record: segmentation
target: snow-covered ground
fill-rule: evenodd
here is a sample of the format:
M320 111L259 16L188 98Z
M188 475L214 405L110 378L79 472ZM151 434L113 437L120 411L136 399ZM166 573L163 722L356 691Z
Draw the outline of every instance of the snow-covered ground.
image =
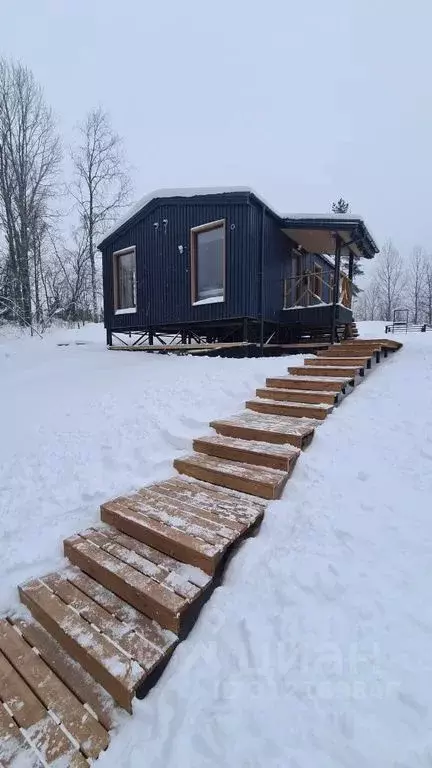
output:
M99 506L103 501L173 474L172 459L191 449L192 438L209 431L209 420L237 412L267 375L286 373L287 358L259 359L228 359L166 356L106 351L103 326L89 324L79 331L61 330L49 334L42 340L0 329L0 523L1 529L0 586L0 615L17 600L16 585L27 578L61 565L63 538L99 520Z
M432 334L400 335L406 347L376 368L320 427L310 448L302 456L281 500L270 505L259 535L243 544L187 640L179 646L160 682L143 702L136 702L134 717L124 717L99 765L163 768L414 768L432 765L430 728L432 713L432 610L429 585L432 561ZM104 499L171 472L171 458L189 447L191 438L206 429L209 418L234 412L265 376L285 371L287 359L235 360L160 357L105 352L100 329L88 328L78 334L63 332L42 340L0 341L2 424L0 448L2 552L0 565L1 607L15 603L15 583L61 563L61 537L97 519L98 504ZM55 342L78 335L91 343L85 346L57 347ZM383 323L360 325L362 335L383 336Z

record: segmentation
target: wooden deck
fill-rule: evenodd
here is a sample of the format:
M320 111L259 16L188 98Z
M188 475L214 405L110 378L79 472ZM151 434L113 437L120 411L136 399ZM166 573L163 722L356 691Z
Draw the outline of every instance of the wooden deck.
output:
M195 439L192 454L175 460L174 467L182 474L104 503L101 508L101 524L64 540L64 551L71 564L57 572L39 576L19 587L20 597L28 612L0 620L0 767L61 765L81 768L92 763L109 744L109 735L120 707L132 713L134 696L143 696L160 677L176 646L192 627L201 608L219 582L225 561L244 537L257 530L266 511L268 500L279 498L302 450L308 447L319 424L332 413L344 393L349 394L370 357L401 347L398 342L378 340L349 341L341 354L342 343L326 349L325 354L296 367L287 376L268 379L240 414L211 422L213 433Z

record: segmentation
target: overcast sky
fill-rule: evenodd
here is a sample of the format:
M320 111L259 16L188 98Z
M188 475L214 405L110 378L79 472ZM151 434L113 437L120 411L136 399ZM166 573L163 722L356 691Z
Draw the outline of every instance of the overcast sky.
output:
M342 195L350 201L352 211L363 215L379 243L391 235L403 252L419 242L432 251L431 203L432 155L432 0L199 0L0 0L0 54L17 58L33 70L57 116L66 145L71 139L74 126L91 107L101 105L109 111L116 130L123 136L128 157L133 166L136 198L158 187L251 185L279 211L321 212L330 210L331 202Z

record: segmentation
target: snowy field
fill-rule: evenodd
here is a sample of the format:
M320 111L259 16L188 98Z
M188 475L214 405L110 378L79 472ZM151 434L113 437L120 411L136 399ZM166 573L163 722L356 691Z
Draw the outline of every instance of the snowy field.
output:
M310 448L301 457L281 501L272 503L258 536L247 541L228 567L222 586L216 590L187 640L180 645L160 682L144 701L136 703L134 717L124 716L108 750L97 763L103 766L170 768L428 768L432 765L432 611L429 583L432 566L432 333L400 336L406 347L379 366L319 429ZM171 459L189 449L192 437L206 431L209 419L234 413L267 375L285 372L288 359L238 360L161 357L104 351L102 329L90 326L79 332L56 332L42 341L0 338L0 380L2 407L0 454L0 506L2 541L0 566L1 610L16 605L15 583L61 564L61 538L97 520L100 501L171 473ZM362 335L383 336L382 324L360 324ZM59 348L56 343L68 340L73 345ZM76 347L74 339L90 342Z

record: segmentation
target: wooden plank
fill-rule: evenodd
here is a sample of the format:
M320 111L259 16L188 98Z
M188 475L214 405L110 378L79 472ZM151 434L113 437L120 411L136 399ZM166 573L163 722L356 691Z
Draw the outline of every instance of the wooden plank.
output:
M194 454L189 457L174 459L174 466L179 472L201 480L219 485L266 499L275 499L280 497L288 477L288 473L239 463L200 454Z
M227 419L210 421L210 426L219 434L230 437L281 444L288 443L302 449L306 448L313 438L316 421L299 419L287 417L276 417L269 414L257 414L247 410L241 414Z
M341 377L343 378L327 377L295 376L288 375L281 377L272 377L266 379L266 386L270 388L281 388L293 390L320 391L343 392L347 386L354 384L352 377Z
M29 608L33 615L45 628L112 696L124 708L131 711L134 692L145 674L141 666L134 660L128 657L103 635L96 631L88 622L78 615L39 581L33 581L18 588L22 602Z
M256 396L268 400L286 400L291 402L310 403L317 404L324 403L329 405L333 405L337 404L339 396L339 391L326 391L299 389L293 389L273 387L267 387L256 389Z
M209 544L196 537L184 533L166 524L159 522L145 513L145 504L136 501L132 501L127 497L122 497L101 505L101 519L106 523L164 553L179 560L202 569L206 573L212 575L226 547L226 544Z
M313 367L317 365L322 366L333 366L337 365L357 367L365 367L371 360L370 356L362 357L347 356L346 357L337 359L330 357L309 358L304 360L304 364L309 367L309 365Z
M35 648L41 657L76 696L84 704L88 705L95 714L105 729L109 730L114 726L116 706L112 697L81 667L41 625L31 619L14 618L14 624L20 631L27 642Z
M338 366L330 367L315 365L317 366L301 367L289 367L288 370L290 374L303 376L307 373L308 376L312 376L323 377L327 376L332 377L341 377L352 378L359 374L361 369L357 367Z
M165 481L156 483L151 486L152 490L193 507L202 510L208 510L222 518L226 524L233 520L241 526L240 534L261 520L266 506L265 501L250 496L197 481L176 477Z
M147 501L153 503L158 503L163 502L166 509L173 510L180 510L183 517L187 514L194 516L190 519L195 519L215 526L215 530L221 532L222 538L232 540L243 533L246 527L245 525L237 520L229 519L209 510L184 504L180 499L176 501L168 495L159 493L154 487L147 487L139 490L139 495ZM228 529L229 535L226 534Z
M379 345L383 348L398 350L404 345L400 342L393 339L385 339L381 338L373 339L360 339L350 340L353 344L358 345L367 345L373 343ZM342 342L343 344L347 342Z
M97 758L101 751L105 750L109 743L109 736L104 727L85 709L81 703L40 657L33 652L32 648L24 639L17 628L5 620L0 620L0 649L4 655L47 709L54 713L79 744L82 752L88 757Z
M25 768L43 768L43 764L18 727L15 722L6 711L0 702L0 766L7 768L13 768L21 765Z
M109 535L110 531L106 529L102 532L93 532L90 536L86 531L80 535L96 544L102 549L121 561L125 563L169 590L172 591L182 598L190 601L198 597L200 590L197 586L186 579L181 579L179 576L173 577L172 571L150 561L138 551L140 542L136 541L136 546L124 546L123 542Z
M187 601L143 574L80 536L76 536L65 540L64 545L65 554L71 562L119 596L166 628L177 634L180 626L181 616L188 606Z
M193 447L194 451L224 459L276 469L283 471L291 472L301 451L289 445L281 447L273 444L255 441L248 441L216 435L198 438L193 441Z
M68 580L78 586L80 590L91 597L96 602L119 619L127 624L153 644L162 652L172 651L177 641L177 636L170 631L163 628L156 622L135 608L118 596L77 568L68 568Z
M330 347L324 351L319 351L316 353L318 358L325 357L325 358L334 357L342 357L342 358L350 356L363 355L372 356L370 355L378 353L382 350L380 346L367 346L361 347L351 344L337 345L339 346Z
M142 636L137 634L131 627L119 620L99 605L72 583L68 581L65 575L61 573L49 574L41 579L42 583L46 584L63 602L70 606L81 616L117 645L125 654L133 659L148 673L161 661L161 654L159 650Z
M58 725L51 717L46 709L4 655L0 653L0 698L19 727L25 729L24 735L27 740L41 756L42 761L49 765L60 759L71 761L65 764L72 765L72 757L76 759L78 764L87 765L84 758Z
M174 504L166 499L162 499L150 490L144 488L139 491L138 497L142 499L152 507L152 511L156 519L162 522L174 525L175 528L200 537L205 541L216 544L223 543L221 540L226 540L230 543L236 539L238 534L229 527L224 525L218 520L200 516L180 504Z
M310 418L314 418L320 420L324 420L332 410L332 406L324 404L309 404L294 402L280 401L260 399L250 400L246 402L246 407L251 410L263 413L285 416L294 416Z

